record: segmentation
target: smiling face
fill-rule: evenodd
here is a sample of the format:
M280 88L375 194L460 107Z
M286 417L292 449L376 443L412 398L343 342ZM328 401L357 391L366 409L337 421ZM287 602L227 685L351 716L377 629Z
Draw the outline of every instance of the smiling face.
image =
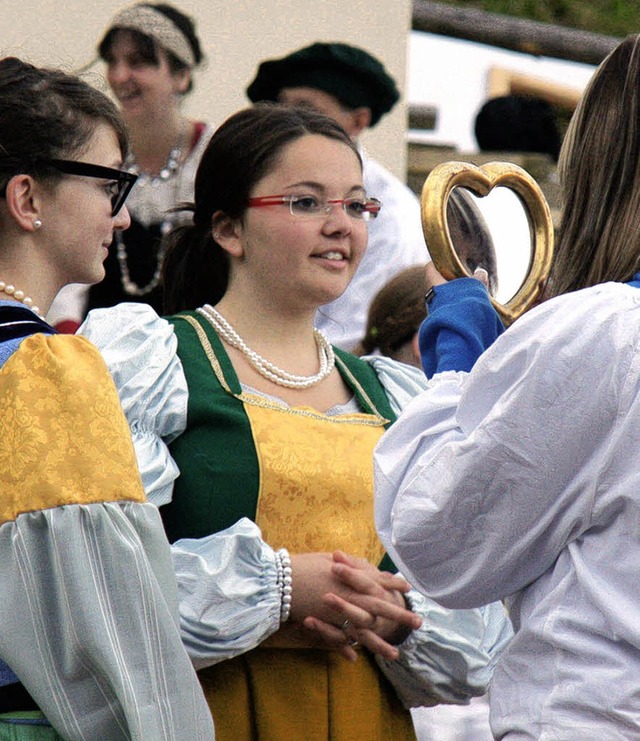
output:
M173 108L176 104L176 96L186 92L189 84L189 71L172 72L169 65L167 54L162 48L158 48L158 64L152 63L141 54L132 34L125 30L118 30L115 35L106 59L107 67L107 80L121 107L123 115L130 121L138 119L153 118L163 113L167 106Z
M229 291L239 291L254 303L263 301L265 306L277 304L286 311L312 311L340 296L347 287L359 264L366 248L367 236L367 222L347 215L340 204L334 204L329 213L315 216L294 216L286 203L257 208L248 208L241 220L233 222L232 233L217 241L231 256ZM280 154L268 174L256 183L250 194L252 198L274 195L312 196L321 201L350 198L364 198L361 165L356 155L345 143L315 134L308 134L287 145Z
M52 186L43 183L39 191L42 227L40 231L48 252L52 271L58 278L60 286L71 282L95 284L104 278L104 264L115 229L126 229L130 223L130 218L125 204L114 218L111 214L111 195L113 191L113 181L73 175L64 175ZM98 123L88 144L82 151L69 158L80 161L118 169L123 161L115 131L105 123Z

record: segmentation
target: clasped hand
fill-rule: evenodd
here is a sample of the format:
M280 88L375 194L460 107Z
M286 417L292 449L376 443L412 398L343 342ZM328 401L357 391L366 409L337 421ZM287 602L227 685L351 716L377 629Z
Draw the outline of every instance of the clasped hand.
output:
M411 587L404 579L378 569L366 560L352 557L341 551L331 553L300 554L292 557L294 581L291 621L315 637L315 645L340 650L350 661L357 658L356 646L360 644L372 652L391 660L398 658L398 650L394 644L400 643L410 632L421 626L421 619L407 607L404 597Z

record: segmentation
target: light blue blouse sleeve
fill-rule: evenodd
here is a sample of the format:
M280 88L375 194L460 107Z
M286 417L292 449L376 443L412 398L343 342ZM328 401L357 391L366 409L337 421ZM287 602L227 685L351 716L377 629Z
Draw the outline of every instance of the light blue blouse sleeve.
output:
M201 539L183 539L175 542L171 549L178 582L181 631L184 643L197 670L246 652L256 647L269 636L277 631L280 625L280 596L276 587L277 573L274 551L263 541L258 526L245 517L230 528Z
M396 361L386 356L376 356L372 355L361 358L369 363L373 368L384 389L392 409L396 415L400 415L401 411L413 398L426 389L428 381L422 369Z
M483 695L487 690L496 664L503 650L513 636L513 630L502 603L495 602L481 608L462 610L447 609L413 589L406 597L413 610L423 618L423 625L398 646L400 657L392 662L376 655L377 663L394 687L405 707L431 706L438 704L467 704L472 697Z
M177 353L177 341L171 325L164 319L160 318L150 306L137 303L124 303L111 308L92 310L78 331L98 347L106 362L115 384L130 427L144 487L149 500L159 507L171 501L173 484L180 471L168 450L168 444L185 430L187 416L188 390L181 363Z
M254 648L279 629L280 595L277 585L276 557L273 550L262 538L259 528L249 520L242 520L229 529L201 539L182 539L171 547L178 582L181 632L187 650L198 668L224 660ZM79 331L99 347L114 380L130 427L145 490L150 501L159 506L171 501L173 485L180 471L168 450L168 444L185 430L187 417L188 387L177 352L177 341L171 325L145 304L121 304L115 307L91 311Z

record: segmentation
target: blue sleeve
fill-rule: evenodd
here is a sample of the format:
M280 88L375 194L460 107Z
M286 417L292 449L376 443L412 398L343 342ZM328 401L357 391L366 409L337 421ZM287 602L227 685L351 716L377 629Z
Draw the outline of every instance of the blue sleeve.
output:
M423 368L428 378L437 373L449 370L458 371L470 371L478 358L504 331L504 326L490 301L487 291L480 281L472 278L460 278L434 288L433 297L427 306L427 317L422 324L419 331L419 345Z

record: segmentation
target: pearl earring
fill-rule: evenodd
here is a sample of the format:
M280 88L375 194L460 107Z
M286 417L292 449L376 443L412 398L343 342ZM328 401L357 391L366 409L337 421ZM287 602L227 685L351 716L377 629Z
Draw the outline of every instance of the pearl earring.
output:
M35 228L36 230L42 227L42 221L38 218L33 221L34 230Z

